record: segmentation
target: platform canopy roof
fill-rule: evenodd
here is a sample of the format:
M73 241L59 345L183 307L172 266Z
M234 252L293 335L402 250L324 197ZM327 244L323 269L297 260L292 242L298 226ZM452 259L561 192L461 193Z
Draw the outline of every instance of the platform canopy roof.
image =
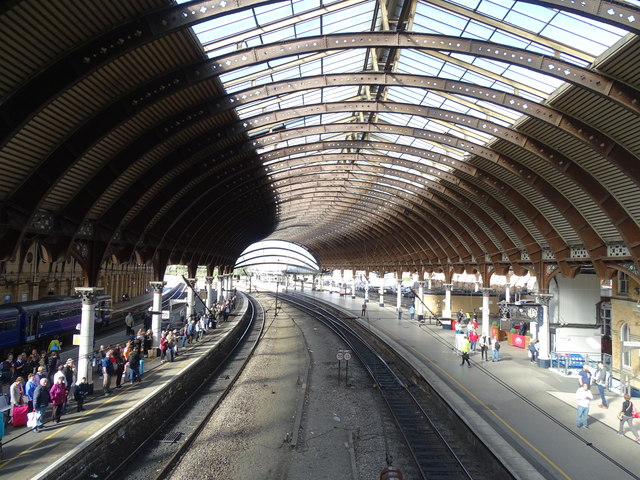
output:
M0 259L17 258L35 241L51 260L77 257L93 283L105 261L153 262L159 273L168 262L230 269L246 247L259 240L285 240L304 245L325 268L348 268L375 271L526 273L574 275L587 269L608 278L620 270L636 276L640 267L640 7L638 1L378 0L212 0L181 3L164 0L63 1L11 0L0 3Z

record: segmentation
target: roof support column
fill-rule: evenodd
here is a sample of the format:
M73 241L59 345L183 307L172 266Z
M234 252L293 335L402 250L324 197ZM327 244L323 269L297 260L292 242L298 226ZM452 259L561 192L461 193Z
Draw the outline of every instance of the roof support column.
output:
M103 288L91 287L75 287L76 292L80 295L82 303L80 329L80 335L79 354L77 362L77 377L78 381L86 377L91 392L93 390L92 371L90 364L93 351L94 334L95 310L97 299L97 295L103 291Z
M217 291L217 303L222 303L223 299L224 281L224 276L220 273L217 278L218 278Z
M351 284L352 282L352 287L351 298L354 299L356 298L356 278L355 271L352 271L352 279Z
M505 283L505 301L506 303L510 303L511 302L510 291L510 283L506 282L508 283Z
M227 291L230 292L234 289L233 288L233 275L234 274L231 273L227 274ZM231 300L231 295L230 293L227 295L227 299Z
M206 276L205 278L206 290L207 288L206 306L207 310L210 310L213 304L213 283L214 277L212 276ZM249 278L249 290L251 290L251 275Z
M453 284L444 284L445 291L445 295L444 304L441 315L444 318L451 318L451 293Z
M367 303L369 302L369 290L370 286L367 273L365 270L364 279L365 284L364 289L364 302Z
M424 294L424 281L418 281L418 290L416 294L417 296L416 308L418 317L418 321L420 322L424 321L424 298L423 300Z
M538 367L543 368L549 368L551 363L550 356L550 352L549 303L554 295L552 294L537 294L536 296L537 302L541 305L538 308L538 336L537 338L539 342ZM540 317L542 320L542 324L540 324Z
M402 280L401 276L399 279L396 275L396 308L398 313L400 318L401 314L401 310L402 304L401 306L402 296Z
M189 288L187 290L186 318L189 323L195 318L195 300L194 291L196 284L196 278L190 278L186 280Z
M152 300L152 348L154 352L159 346L159 340L161 335L162 313L162 294L166 282L162 281L149 281L153 293Z
M482 336L489 338L491 333L489 300L490 296L491 288L483 287L482 289L482 328L481 326Z

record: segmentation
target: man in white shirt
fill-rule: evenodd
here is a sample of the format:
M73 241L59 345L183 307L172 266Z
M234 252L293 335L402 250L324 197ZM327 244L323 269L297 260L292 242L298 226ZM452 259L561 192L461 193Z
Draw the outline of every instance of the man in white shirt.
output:
M587 383L585 383L580 386L576 392L577 403L578 403L577 409L577 413L576 424L578 428L588 428L588 417L590 402L594 397L589 389L590 385Z

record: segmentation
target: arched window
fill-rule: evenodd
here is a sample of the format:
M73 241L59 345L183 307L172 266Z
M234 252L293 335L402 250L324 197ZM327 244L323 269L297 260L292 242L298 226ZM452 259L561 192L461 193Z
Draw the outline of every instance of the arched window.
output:
M622 354L622 368L631 369L631 354L630 350L625 350L623 347ZM620 332L620 337L621 349L624 341L630 341L630 331L627 323L622 325Z

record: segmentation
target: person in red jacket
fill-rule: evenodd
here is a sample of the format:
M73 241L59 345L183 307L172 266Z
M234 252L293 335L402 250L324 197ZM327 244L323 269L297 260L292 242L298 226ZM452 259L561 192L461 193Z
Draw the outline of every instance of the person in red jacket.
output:
M53 423L57 425L60 421L62 410L62 405L66 402L67 392L65 384L62 377L58 377L57 381L51 388L49 392L51 400L51 404L53 409L52 414Z
M165 358L168 347L168 341L166 337L166 332L162 332L161 337L159 342L159 346L161 353L160 361L163 363L165 362Z

